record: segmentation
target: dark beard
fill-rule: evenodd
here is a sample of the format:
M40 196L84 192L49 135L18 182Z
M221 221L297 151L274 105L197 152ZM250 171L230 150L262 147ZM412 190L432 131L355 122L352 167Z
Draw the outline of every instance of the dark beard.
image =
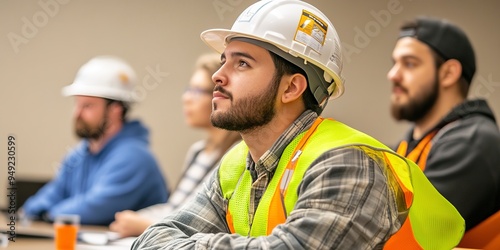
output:
M105 130L107 126L107 119L103 117L102 123L95 127L93 127L86 123L80 119L76 120L75 128L75 132L77 136L81 139L97 139L101 138L104 134Z
M424 117L435 104L437 100L439 91L439 83L436 76L431 92L426 93L422 96L411 100L407 105L403 106L399 106L392 104L391 109L392 116L397 120L406 120L412 122L418 121Z
M272 120L276 112L274 105L278 90L281 77L274 76L269 87L256 96L248 97L237 101L225 112L216 112L218 107L214 103L214 111L211 115L211 121L213 126L227 130L243 132L245 131L249 131L267 124ZM232 95L217 85L214 91L219 91L228 96L230 101L232 102Z

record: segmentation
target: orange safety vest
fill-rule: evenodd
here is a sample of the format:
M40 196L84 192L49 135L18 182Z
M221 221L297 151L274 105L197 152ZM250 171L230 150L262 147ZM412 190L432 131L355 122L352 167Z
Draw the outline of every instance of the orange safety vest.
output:
M305 172L313 161L323 153L334 148L354 146L364 151L377 162L385 162L383 171L387 179L388 187L395 195L399 213L404 216L408 213L402 228L390 238L384 249L450 249L458 244L463 234L465 226L464 220L456 210L431 184L416 164L397 154L378 141L337 121L325 120L318 118L310 129L296 137L285 149L273 176L268 185L260 201L253 218L249 218L248 207L252 182L252 178L246 168L246 158L248 154L248 148L243 141L228 152L222 161L219 170L219 179L226 204L226 221L232 233L253 237L269 235L276 226L285 222L288 216L293 209L298 198L297 190Z
M408 142L404 140L400 142L400 143L397 149L397 153L403 156L416 163L420 168L423 172L425 169L428 155L432 146L432 140L438 131L435 130L424 137L411 152L407 152L408 146Z

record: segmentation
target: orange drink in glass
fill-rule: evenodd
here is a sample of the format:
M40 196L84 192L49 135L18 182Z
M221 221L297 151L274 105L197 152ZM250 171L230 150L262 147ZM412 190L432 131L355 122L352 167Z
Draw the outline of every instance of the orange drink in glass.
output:
M79 227L80 219L79 215L73 215L70 214L66 215L60 215L56 216L54 223L54 227L55 247L56 250L75 250L76 246L78 231Z

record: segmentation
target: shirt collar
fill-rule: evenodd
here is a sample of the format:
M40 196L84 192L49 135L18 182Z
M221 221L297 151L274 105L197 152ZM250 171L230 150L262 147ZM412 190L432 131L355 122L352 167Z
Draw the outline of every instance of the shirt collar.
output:
M265 171L268 172L274 172L278 164L282 154L286 147L290 144L293 139L301 133L309 128L314 122L318 116L316 113L310 110L306 110L288 127L271 147L270 149L266 151L258 161L255 167L255 169L258 175ZM247 161L251 161L250 154L248 157Z

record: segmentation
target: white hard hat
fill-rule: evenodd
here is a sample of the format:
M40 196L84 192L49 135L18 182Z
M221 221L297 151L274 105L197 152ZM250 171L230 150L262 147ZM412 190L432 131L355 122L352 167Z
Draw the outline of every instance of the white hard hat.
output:
M90 60L79 69L73 83L63 88L61 93L65 96L71 96L78 95L99 97L131 103L135 101L134 88L137 82L136 73L128 63L121 59L113 56L98 56Z
M343 94L344 90L342 71L343 66L340 41L337 33L331 22L323 13L313 6L305 2L297 0L262 0L248 7L237 19L230 30L224 29L215 29L207 30L201 33L202 40L221 54L226 46L232 39L251 41L257 41L257 45L261 46L279 55L300 67L306 72L309 82L309 88L320 105L325 104L329 96L332 100ZM279 48L279 51L273 51L270 47ZM310 67L311 63L316 67ZM265 46L269 44L274 46Z

